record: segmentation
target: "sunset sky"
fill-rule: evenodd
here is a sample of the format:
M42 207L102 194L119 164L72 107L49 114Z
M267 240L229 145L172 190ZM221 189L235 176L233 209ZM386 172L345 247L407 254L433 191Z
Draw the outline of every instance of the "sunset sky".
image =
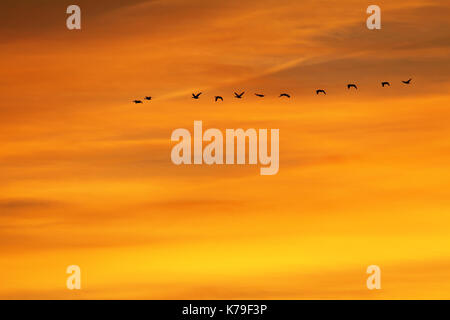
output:
M0 299L408 299L415 298L450 299L450 1L441 0L381 1L257 0L56 1L0 1ZM193 131L193 120L201 120L206 128L280 129L280 169L276 176L260 176L260 165L175 166L170 160L172 131L180 127ZM66 8L73 3L81 6L82 30L66 29ZM79 264L82 276L82 291L66 289L66 267ZM373 3L381 6L382 30L368 30L366 8ZM366 289L366 267L373 264L381 267L381 290ZM136 105L131 101L148 95L154 100ZM233 91L247 91L242 100L233 99ZM278 99L280 92L290 92L292 99ZM357 83L359 90L347 90L346 83ZM213 103L214 95L224 96L224 103ZM316 96L315 89L326 89L327 96ZM193 92L204 92L199 101L191 98ZM253 93L264 92L268 97L259 100ZM380 81L390 81L390 88L381 88ZM400 82L413 77L410 86Z

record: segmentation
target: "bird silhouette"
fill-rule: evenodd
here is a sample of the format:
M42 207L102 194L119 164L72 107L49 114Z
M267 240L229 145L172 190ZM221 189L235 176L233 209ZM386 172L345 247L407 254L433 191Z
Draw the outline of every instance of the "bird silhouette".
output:
M317 96L319 93L322 93L326 95L326 94L325 90L321 89L319 89L317 90L316 91Z
M286 93L282 93L282 95L281 93L279 97L282 98L280 97L285 97L290 98L291 96L290 95Z
M219 100L223 101L223 98L220 96L215 96L215 102L217 102Z
M356 85L357 84L348 84L347 87L349 89L353 87L353 88L358 89Z
M385 85L390 86L390 83L388 82L382 82L382 87L383 87L387 86Z
M145 100L150 100L153 98L149 96L147 96L146 95Z
M405 84L410 84L410 83L412 79L410 77L410 79L406 81L401 81Z
M199 99L199 96L203 93L201 92L197 94L192 93L192 98L195 99Z
M259 94L255 93L255 96L259 97L263 97L266 95L262 94Z
M234 91L235 98L241 99L245 92L243 92L239 94L238 94L235 92Z
M136 104L143 103L141 100L134 100L132 101Z

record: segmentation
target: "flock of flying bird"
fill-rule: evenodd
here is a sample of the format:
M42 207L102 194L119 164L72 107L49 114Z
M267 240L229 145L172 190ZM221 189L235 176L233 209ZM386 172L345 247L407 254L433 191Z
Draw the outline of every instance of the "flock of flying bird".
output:
M245 91L239 94L235 92L234 93L234 97L238 99L242 99L242 98L245 93ZM196 94L192 92L192 98L198 100L202 92L200 92ZM357 90L358 88L356 84L347 84L347 88L349 89L353 88ZM318 96L321 92L322 93L326 96L326 91L322 89L319 89L315 91ZM285 93L281 93L279 97L282 98L282 97L291 98L290 94ZM223 97L221 96L215 96L215 103L219 100L223 101ZM390 83L385 81L381 83L382 87L389 86L390 86ZM261 98L265 97L265 94L255 93L255 96ZM408 85L410 84L412 79L410 78L409 80L403 81L401 82ZM133 100L133 101L136 105L144 102L141 100ZM144 99L149 101L152 100L152 96L146 96Z

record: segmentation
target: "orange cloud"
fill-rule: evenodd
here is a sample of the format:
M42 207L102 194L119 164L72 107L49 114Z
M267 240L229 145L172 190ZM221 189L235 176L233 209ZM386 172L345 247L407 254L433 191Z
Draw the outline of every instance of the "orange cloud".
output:
M45 299L111 298L234 299L327 299L448 298L450 283L445 276L450 256L448 231L450 134L448 127L449 83L448 6L440 1L381 2L383 27L379 32L365 29L365 5L358 1L225 1L169 1L102 1L80 1L83 16L81 32L65 30L65 4L52 0L35 15L34 2L6 3L2 15L0 54L2 102L0 109L0 284L0 298ZM170 162L171 132L177 128L192 128L193 120L202 120L205 128L280 128L280 171L276 176L262 177L255 166L175 166ZM83 291L74 293L65 289L66 266L80 264L83 276ZM365 289L365 268L372 263L382 267L382 291L372 292ZM137 106L130 101L152 95L153 101ZM248 91L242 102L232 97L233 90ZM196 102L189 97L192 90L205 92ZM291 92L292 100L278 100L279 92ZM359 91L347 91L346 83L357 82ZM326 88L328 96L315 96L316 88ZM224 95L224 103L213 103L215 94ZM380 81L390 81L393 87L381 88ZM267 96L261 100L252 95L263 91ZM412 77L409 87L400 81Z

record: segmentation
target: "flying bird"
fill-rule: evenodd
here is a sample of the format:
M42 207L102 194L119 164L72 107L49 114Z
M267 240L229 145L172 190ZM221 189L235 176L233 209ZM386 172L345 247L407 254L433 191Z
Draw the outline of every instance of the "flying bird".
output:
M217 102L219 100L223 101L223 98L220 96L215 96L215 102Z
M149 96L147 96L146 95L145 100L150 100L153 98Z
M132 101L136 104L142 103L140 104L144 103L140 100L134 100Z
M192 98L195 99L199 99L199 96L203 93L201 92L197 94L192 93Z
M390 86L390 83L388 82L382 82L382 87L383 87L387 86L385 85Z
M357 84L348 84L347 87L349 89L353 87L353 88L358 89L356 85Z
M410 77L410 79L406 81L401 81L405 84L410 84L410 83L412 79Z
M262 94L259 94L255 93L255 96L259 97L263 97L266 95Z
M319 93L322 93L326 95L326 94L325 90L321 89L317 90L316 91L317 96Z
M285 97L290 98L290 95L286 93L282 93L282 95L281 93L279 97L282 98L280 97Z
M243 92L239 94L238 94L235 92L234 91L235 98L241 99L245 92Z

